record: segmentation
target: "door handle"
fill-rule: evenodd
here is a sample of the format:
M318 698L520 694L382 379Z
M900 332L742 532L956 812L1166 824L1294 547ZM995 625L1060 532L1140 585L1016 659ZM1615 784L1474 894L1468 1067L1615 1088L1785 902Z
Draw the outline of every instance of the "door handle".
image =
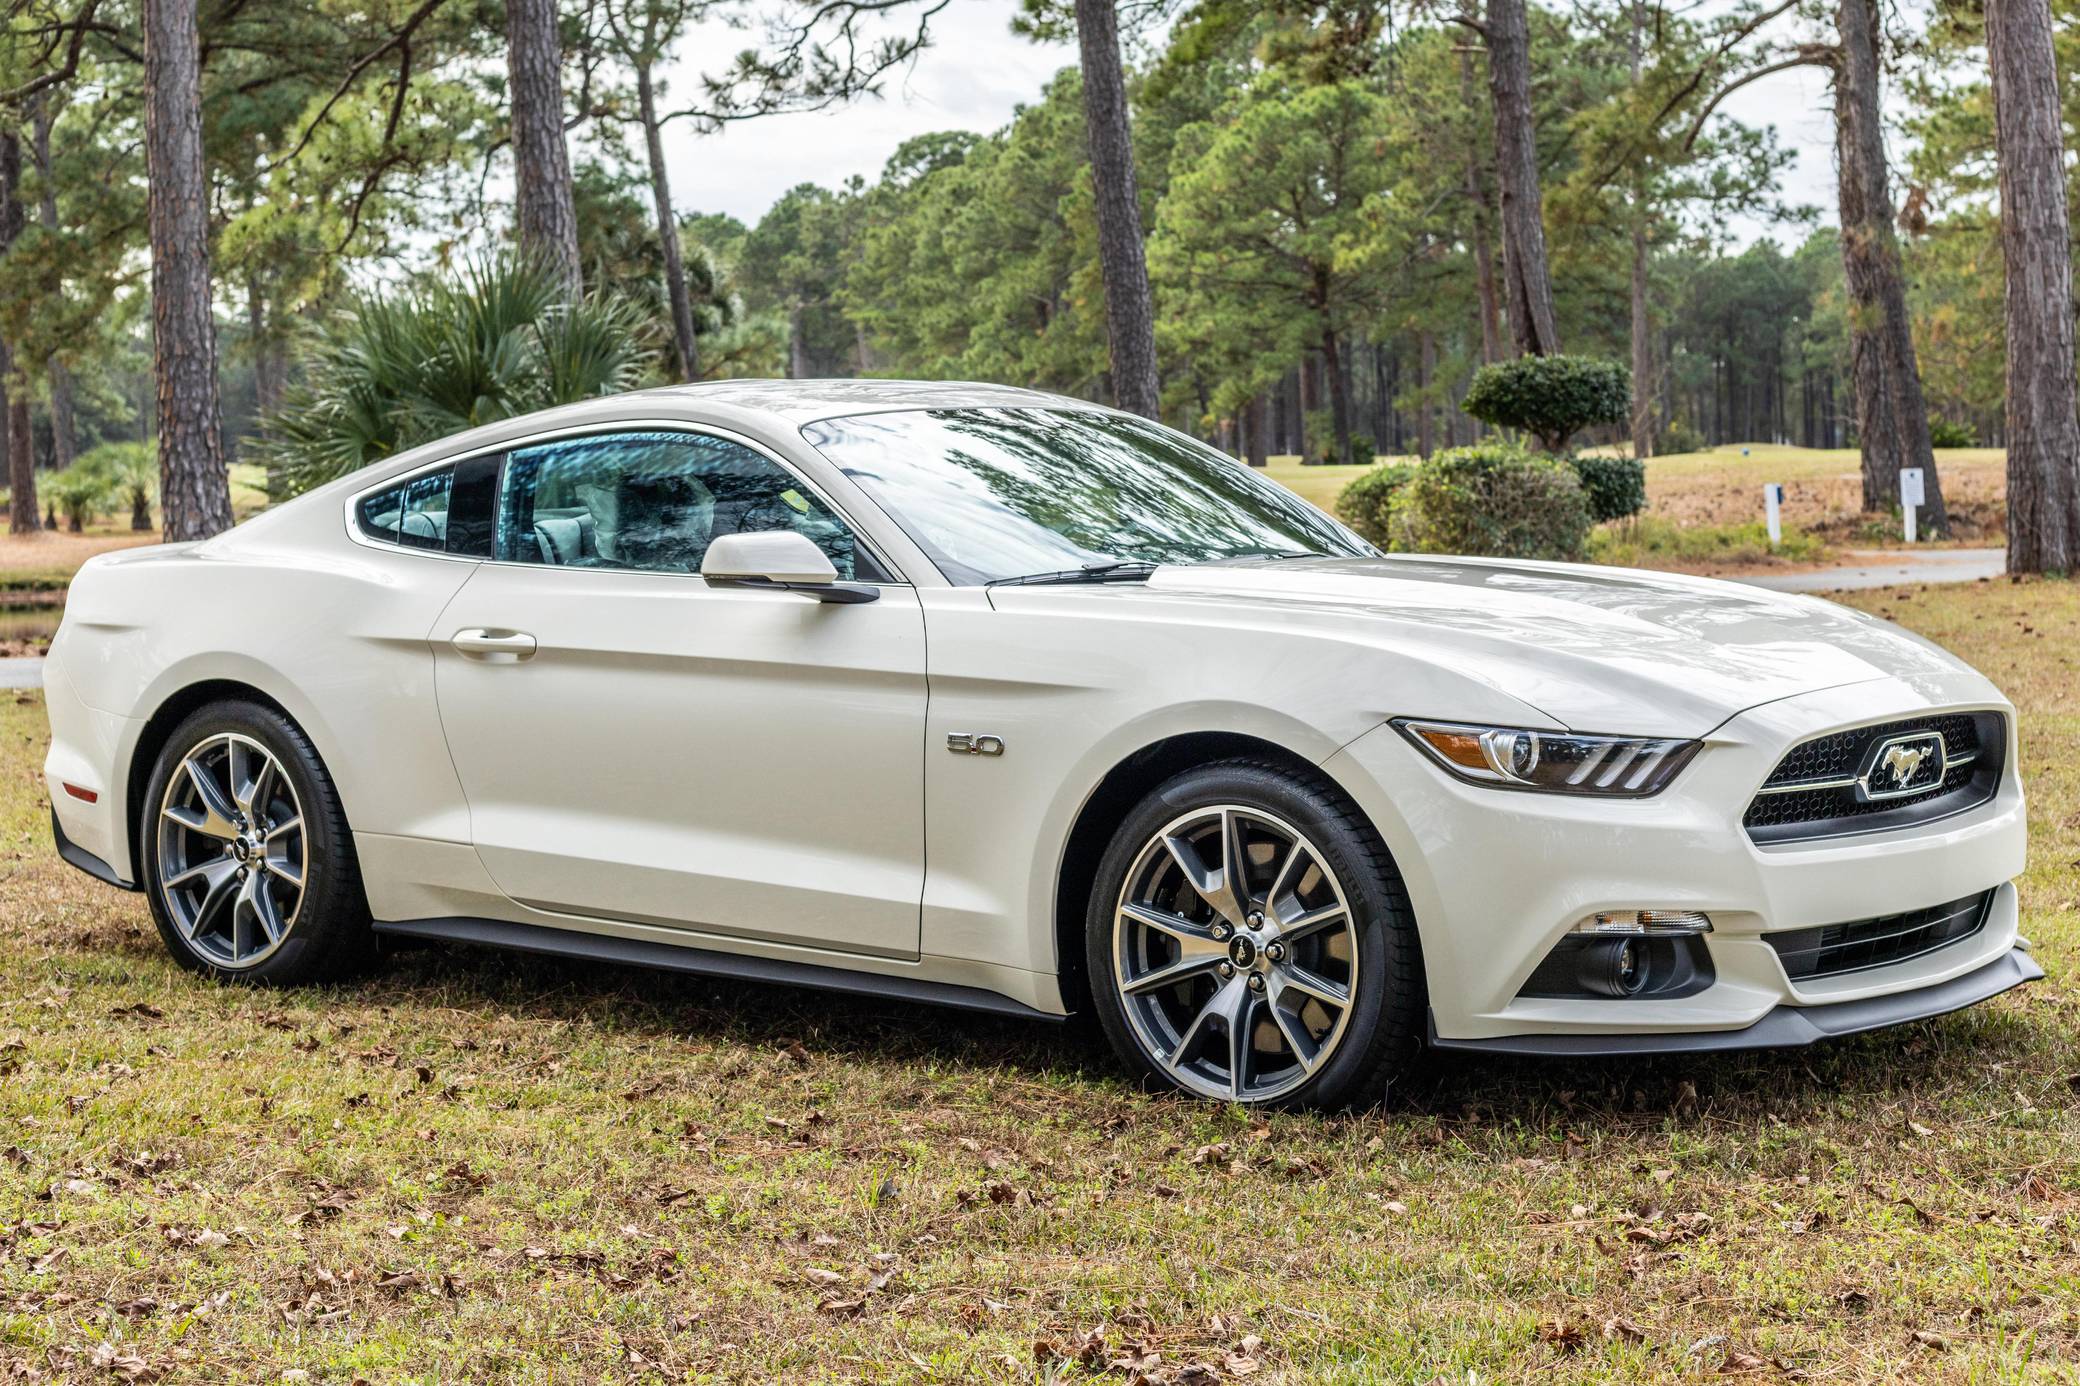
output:
M457 632L451 639L451 646L465 656L489 662L519 662L532 657L537 651L537 641L530 633L473 628Z

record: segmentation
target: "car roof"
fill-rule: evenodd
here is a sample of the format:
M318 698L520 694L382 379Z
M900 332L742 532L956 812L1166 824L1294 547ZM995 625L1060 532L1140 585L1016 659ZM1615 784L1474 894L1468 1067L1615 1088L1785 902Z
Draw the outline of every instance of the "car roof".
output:
M1067 408L1102 411L1104 407L1085 400L1011 386L967 382L837 378L833 379L734 379L666 387L645 393L666 394L765 413L797 426L825 418L889 411L967 408Z

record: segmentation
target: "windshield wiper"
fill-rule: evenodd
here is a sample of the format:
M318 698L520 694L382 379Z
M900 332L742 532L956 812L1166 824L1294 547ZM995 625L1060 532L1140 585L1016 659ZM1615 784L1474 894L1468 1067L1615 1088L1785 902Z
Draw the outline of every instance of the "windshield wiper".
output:
M1039 573L996 579L986 583L987 587L1018 585L1052 585L1144 581L1160 566L1151 562L1136 560L1116 560L1089 564L1081 568Z

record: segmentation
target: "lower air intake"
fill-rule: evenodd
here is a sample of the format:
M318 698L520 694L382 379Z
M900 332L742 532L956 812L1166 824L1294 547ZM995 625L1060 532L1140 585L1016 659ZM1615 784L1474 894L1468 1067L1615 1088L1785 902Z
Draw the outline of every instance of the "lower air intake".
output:
M1983 926L1994 894L1990 890L1941 905L1871 919L1770 934L1765 937L1779 955L1788 976L1793 982L1889 965L1927 954L1975 935Z

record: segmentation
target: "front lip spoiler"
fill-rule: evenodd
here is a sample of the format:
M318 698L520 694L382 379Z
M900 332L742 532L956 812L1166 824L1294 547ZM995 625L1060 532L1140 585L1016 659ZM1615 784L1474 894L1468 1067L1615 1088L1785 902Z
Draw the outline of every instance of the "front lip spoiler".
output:
M1867 998L1809 1006L1779 1005L1747 1028L1731 1031L1588 1034L1540 1034L1474 1039L1453 1039L1437 1036L1433 1021L1429 1043L1435 1049L1506 1055L1587 1058L1798 1048L1822 1041L1940 1016L1974 1005L2014 987L2044 977L2044 970L2018 947L1971 972L1931 986Z
M96 879L130 892L141 892L141 886L123 880L106 862L72 842L65 833L54 809L51 818L53 839L61 859Z

